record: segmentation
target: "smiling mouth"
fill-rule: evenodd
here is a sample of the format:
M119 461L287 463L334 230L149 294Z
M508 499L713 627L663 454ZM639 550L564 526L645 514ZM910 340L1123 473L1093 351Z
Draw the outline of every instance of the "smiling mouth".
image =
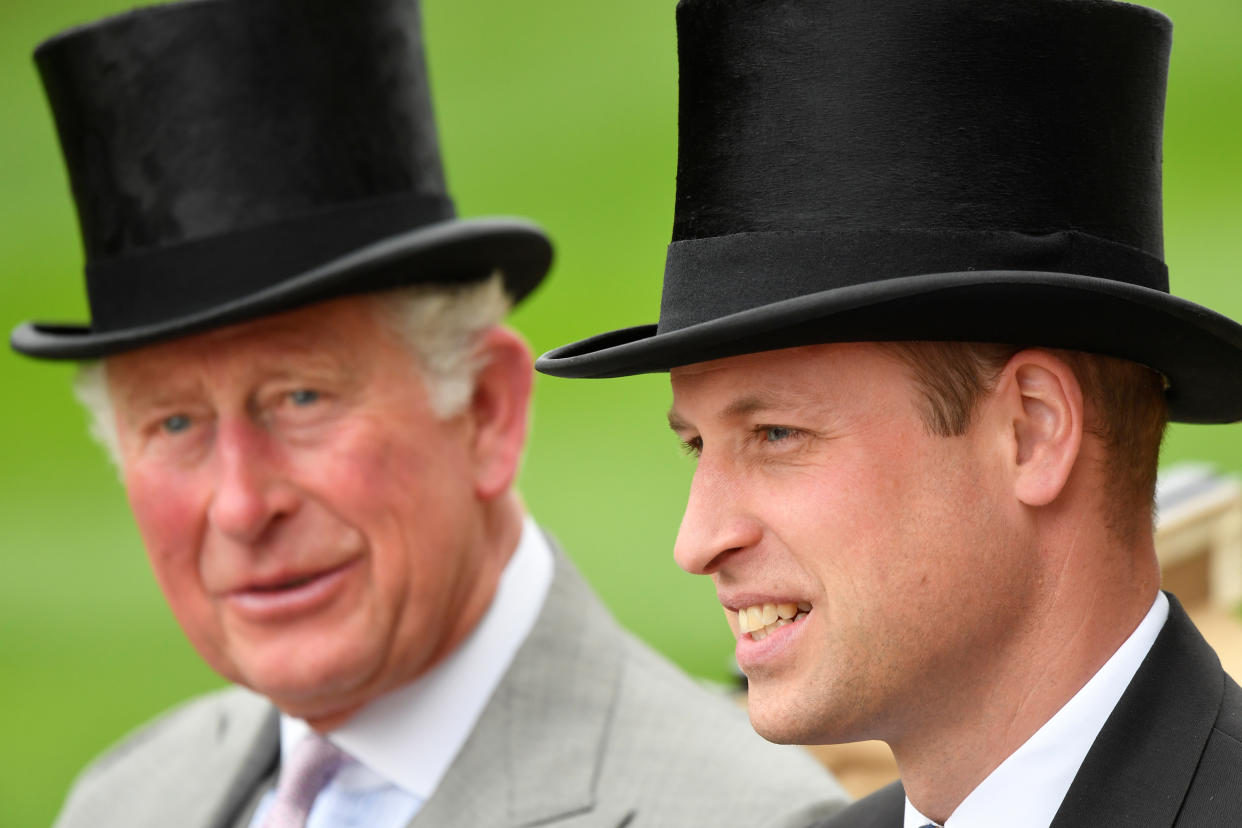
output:
M797 603L767 603L737 610L737 617L739 632L744 635L749 634L752 640L760 641L780 627L799 622L806 617L812 608L810 603L801 602Z
M349 574L359 561L355 559L330 569L266 579L226 593L223 598L239 617L253 623L267 624L288 622L322 610L338 598L347 587Z
M281 580L273 580L266 583L253 583L233 592L234 596L249 594L258 596L269 595L277 595L281 593L299 590L318 581L328 579L349 568L354 561L350 560L338 565L325 569L288 576Z
M329 570L326 572L314 573L294 578L283 582L267 585L249 587L246 591L261 593L274 593L299 588L335 570Z

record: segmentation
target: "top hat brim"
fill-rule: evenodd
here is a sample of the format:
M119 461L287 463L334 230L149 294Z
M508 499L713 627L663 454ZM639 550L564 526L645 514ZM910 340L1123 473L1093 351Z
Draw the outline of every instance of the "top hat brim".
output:
M1062 273L1022 271L972 271L901 277L831 289L766 304L663 332L655 325L638 326L597 335L547 352L535 363L539 372L565 378L604 378L664 371L680 366L757 352L814 344L866 341L970 341L1071 349L1127 359L1153 368L1166 378L1170 418L1180 422L1221 423L1242 420L1242 327L1223 315L1160 291L1107 279Z
M94 359L218 327L292 309L331 298L426 283L449 285L475 282L499 271L507 292L515 304L527 296L539 283L552 263L552 246L539 226L519 218L495 217L443 221L384 238L255 292L195 312L121 330L97 331L86 325L25 322L10 334L13 349L36 358L73 360Z

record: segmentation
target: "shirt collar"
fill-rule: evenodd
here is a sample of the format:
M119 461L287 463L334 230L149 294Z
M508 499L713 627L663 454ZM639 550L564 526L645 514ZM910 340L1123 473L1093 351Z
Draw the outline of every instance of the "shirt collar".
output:
M519 648L528 636L543 605L553 577L554 559L550 546L533 519L527 515L516 550L501 575L493 601L474 630L456 650L419 678L371 702L329 735L330 740L376 774L424 800L432 794L469 735ZM284 758L310 729L304 720L281 715L281 751Z
M1153 605L1135 630L1091 679L1049 720L984 779L962 802L945 823L945 828L985 828L1002 824L1010 828L1048 828L1094 741L1154 643L1168 616L1169 604L1164 592L1158 592ZM920 828L933 823L917 811L907 797L905 803L904 828Z

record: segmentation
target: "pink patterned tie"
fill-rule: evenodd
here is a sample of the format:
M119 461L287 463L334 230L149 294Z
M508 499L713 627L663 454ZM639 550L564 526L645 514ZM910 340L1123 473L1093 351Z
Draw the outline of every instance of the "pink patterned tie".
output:
M315 733L310 733L301 740L292 752L288 762L281 766L275 798L262 823L260 828L304 828L308 816L316 796L337 772L345 758L345 754L330 742Z

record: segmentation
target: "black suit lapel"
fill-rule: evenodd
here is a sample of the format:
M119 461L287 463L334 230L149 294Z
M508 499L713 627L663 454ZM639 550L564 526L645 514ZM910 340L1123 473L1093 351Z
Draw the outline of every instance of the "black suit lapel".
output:
M1220 662L1171 595L1169 617L1158 638L1089 751L1050 828L1103 828L1141 825L1148 828L1173 825L1189 787L1219 711L1224 688L1224 677Z

